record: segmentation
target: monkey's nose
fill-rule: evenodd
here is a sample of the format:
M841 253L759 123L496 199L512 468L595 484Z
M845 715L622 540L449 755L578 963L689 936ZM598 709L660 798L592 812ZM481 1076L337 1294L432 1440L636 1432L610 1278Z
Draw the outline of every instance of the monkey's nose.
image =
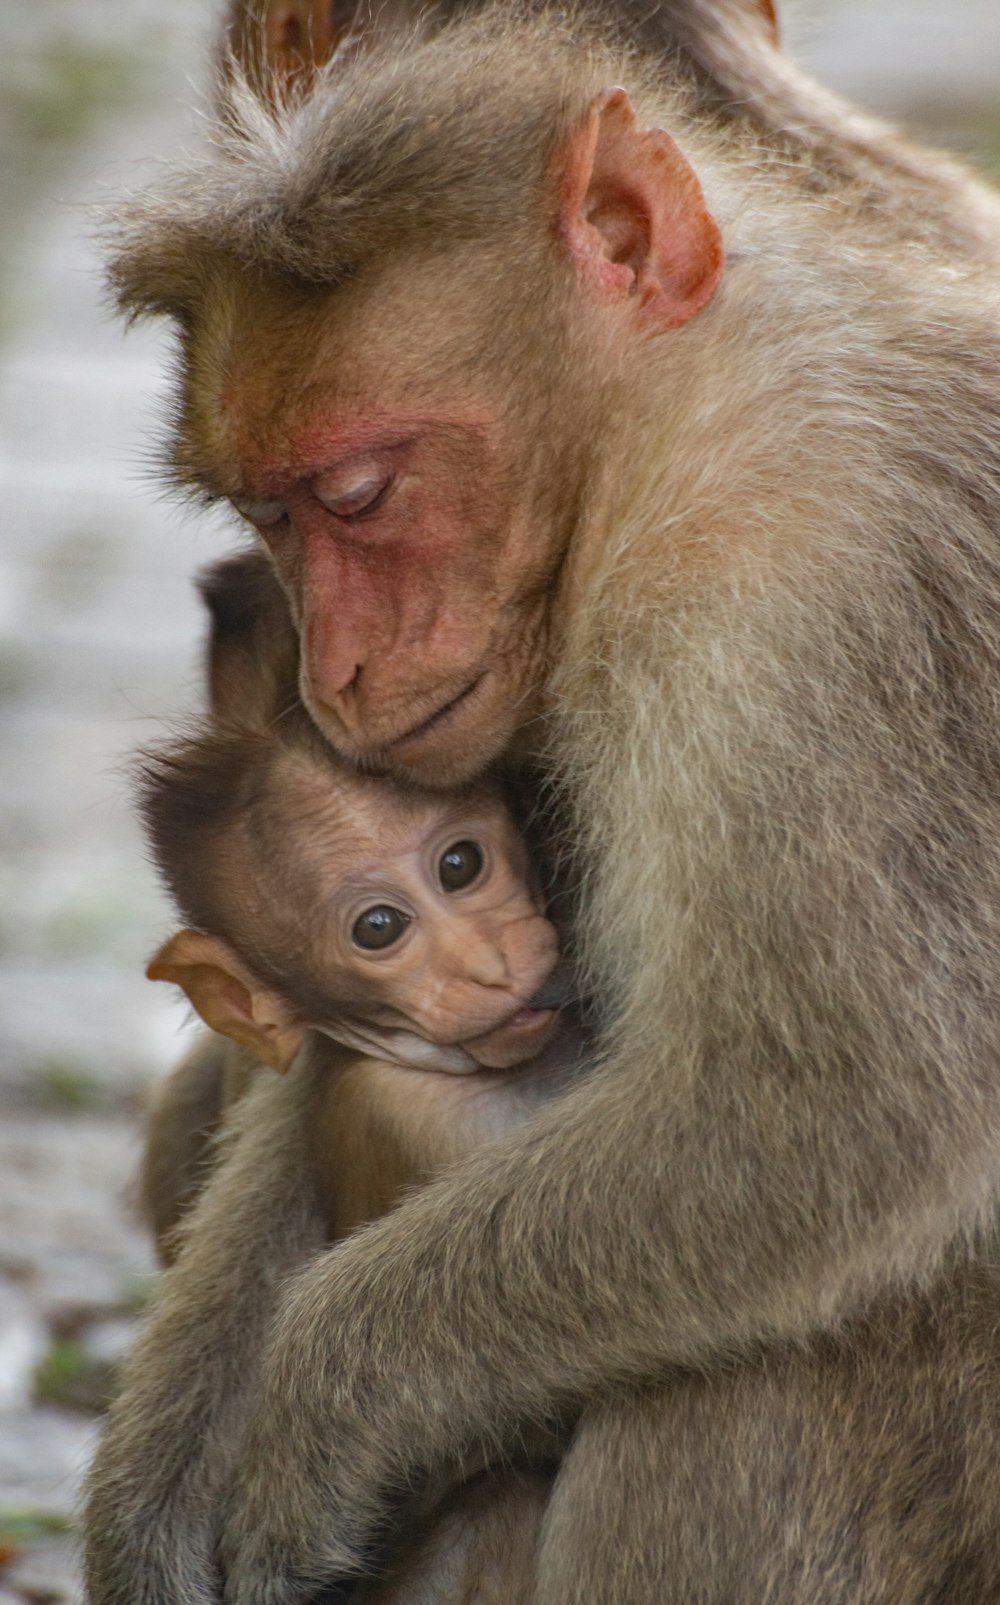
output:
M325 688L328 693L339 699L356 687L362 671L362 665L348 661L340 670L338 674L329 680Z
M510 974L505 955L499 943L487 939L477 942L464 942L458 950L462 968L467 978L485 987L500 987L509 984Z
M359 696L363 667L358 661L356 653L348 648L338 651L324 650L325 643L316 641L314 633L304 639L300 689L304 700L322 723L324 713L345 726L353 736L360 735L364 712Z
M313 712L322 726L324 713L333 724L342 727L351 739L360 747L365 746L368 720L361 692L362 665L353 664L342 669L335 679L327 678L321 698L314 698ZM316 708L323 710L317 714Z

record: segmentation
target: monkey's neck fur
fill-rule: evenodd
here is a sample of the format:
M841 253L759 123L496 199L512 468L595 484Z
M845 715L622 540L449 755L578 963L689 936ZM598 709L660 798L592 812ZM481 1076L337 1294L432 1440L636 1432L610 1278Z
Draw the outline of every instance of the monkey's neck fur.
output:
M815 1192L802 1188L803 1157L820 1133L788 1124L789 1171L782 1195L788 1244L809 1242L811 1212L843 1202L843 1178L825 1195L827 1163L853 1153L854 1239L840 1282L827 1260L824 1281L831 1306L865 1281L865 1237L882 1265L899 1223L899 1261L909 1275L948 1238L942 1220L971 1224L991 1198L995 1171L988 1117L998 1082L1000 896L1000 303L996 282L977 269L937 263L920 248L884 253L875 229L837 250L838 208L809 214L776 194L731 220L729 278L710 307L689 327L641 352L643 420L617 396L620 435L607 457L602 502L567 568L552 693L550 756L564 789L583 865L580 946L599 992L617 1003L607 1040L637 1067L667 1056L680 1127L707 1119L714 1099L736 1099L749 1126L761 1119L760 1078L772 1084L778 1128L807 1080L830 1102ZM852 1106L876 1079L876 1104L895 1137L881 1146L849 1134ZM981 1158L958 1178L953 1153L968 1143ZM956 1096L956 1057L980 1068ZM749 1068L729 1087L724 1067L733 1051ZM638 755L627 784L621 784L622 752ZM701 173L712 206L712 169Z

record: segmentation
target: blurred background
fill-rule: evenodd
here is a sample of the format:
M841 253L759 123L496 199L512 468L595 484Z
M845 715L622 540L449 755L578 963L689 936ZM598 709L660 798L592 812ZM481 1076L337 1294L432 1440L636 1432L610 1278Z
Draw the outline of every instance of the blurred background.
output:
M160 497L149 467L166 362L162 335L146 328L123 335L102 304L99 258L92 237L92 205L141 182L154 162L198 137L215 15L211 0L2 0L0 15L0 472L5 510L0 548L0 1410L0 1605L79 1600L72 1518L100 1404L151 1283L151 1256L127 1209L143 1090L180 1052L186 1018L167 991L142 980L143 964L170 923L131 819L126 775L129 754L198 697L198 618L190 574L235 543L232 527L187 515ZM1000 0L785 0L782 10L788 47L833 86L968 153L1000 177Z

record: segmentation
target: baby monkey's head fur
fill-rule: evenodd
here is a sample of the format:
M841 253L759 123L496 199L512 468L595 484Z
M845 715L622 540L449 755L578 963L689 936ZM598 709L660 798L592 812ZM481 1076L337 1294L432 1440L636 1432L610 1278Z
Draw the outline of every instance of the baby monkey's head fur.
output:
M180 984L201 1016L277 1067L286 1069L309 1027L384 1056L446 1069L503 1068L534 1056L552 1033L555 1011L529 1006L555 966L558 943L508 801L498 783L481 781L444 796L356 773L331 753L301 708L294 708L269 729L212 726L144 756L139 785L140 804L155 859L187 927L159 950L149 973Z

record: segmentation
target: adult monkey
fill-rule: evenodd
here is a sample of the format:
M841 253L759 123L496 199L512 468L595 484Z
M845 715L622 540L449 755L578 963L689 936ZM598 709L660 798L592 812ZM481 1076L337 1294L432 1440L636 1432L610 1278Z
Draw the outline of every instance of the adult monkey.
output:
M446 785L506 753L535 753L550 765L586 889L583 951L611 1019L602 1064L559 1105L302 1272L288 1295L240 1457L223 1532L227 1600L281 1602L362 1562L403 1485L514 1445L526 1424L557 1416L577 1423L547 1517L539 1564L540 1601L987 1601L999 1589L995 1226L1000 1120L996 1032L1000 907L998 499L1000 495L1000 284L898 210L897 220L817 204L809 179L703 115L689 94L569 26L488 21L360 63L276 130L255 112L203 168L135 214L115 269L125 305L173 314L184 331L184 388L175 457L183 477L236 500L269 545L301 631L303 688L317 721L347 756ZM96 1473L94 1599L137 1600L101 1531L146 1446L126 1398ZM153 1513L180 1553L190 1540L167 1499ZM186 1447L196 1426L177 1399L172 1430ZM715 216L729 249L723 280Z

